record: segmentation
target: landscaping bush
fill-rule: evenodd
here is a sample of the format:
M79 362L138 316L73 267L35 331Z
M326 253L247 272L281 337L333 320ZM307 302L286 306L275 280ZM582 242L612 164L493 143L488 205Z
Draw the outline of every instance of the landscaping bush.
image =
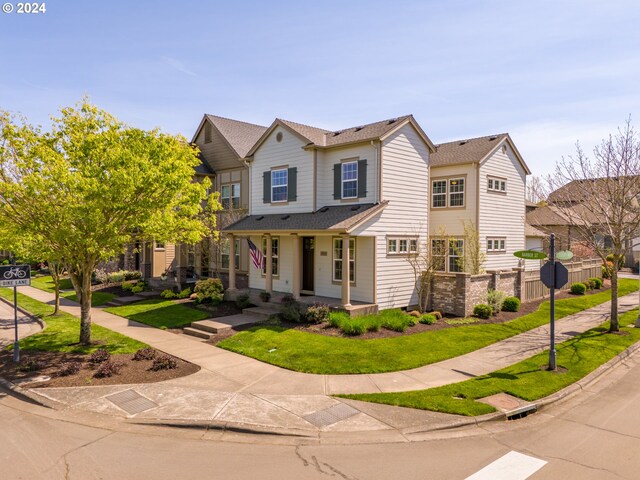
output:
M621 255L618 260L618 269L620 269L624 267L625 260L624 255ZM614 256L613 254L609 254L608 256L607 254L606 260L607 262L612 264L613 265L614 260Z
M156 350L150 347L143 347L145 348L138 349L135 353L132 359L135 361L151 360L155 358L157 354Z
M109 277L107 272L103 269L96 269L94 273L95 281L100 284L105 284L109 282Z
M45 367L46 363L31 359L28 360L23 358L19 365L17 366L16 370L20 372L34 372L39 370Z
M176 293L169 289L165 289L167 290L162 291L161 296L162 298L167 299L173 299L177 297Z
M602 265L602 278L604 279L608 279L610 278L610 274L609 273L613 267L613 263L607 260L606 265Z
M191 290L190 288L186 288L184 289L176 295L178 299L182 299L189 298L191 294Z
M596 289L601 289L601 288L603 284L602 279L595 277L593 277L588 280L591 282L593 282L595 290Z
M420 317L419 323L429 325L435 324L437 321L436 315L432 314L425 314Z
M217 305L223 301L223 291L224 289L221 280L217 278L209 278L204 280L200 280L195 284L194 291L197 295L197 299L198 303L212 303L213 305Z
M416 318L420 318L422 315L422 313L417 310L413 310L409 312L406 313L409 315Z
M119 374L124 364L120 362L115 362L111 360L106 361L102 362L94 374L94 378L104 378Z
M491 306L487 304L479 304L474 307L473 314L478 317L481 318L487 319L492 315L493 311Z
M487 301L486 303L490 306L492 310L492 314L498 314L502 310L503 302L507 296L506 292L497 290L489 290L487 294Z
M60 369L57 373L58 376L68 376L73 375L79 372L82 366L80 362L66 362L61 364Z
M439 320L443 318L443 313L437 310L435 310L430 313L435 316L437 320Z
M408 326L414 326L416 321L414 317L405 314L400 317L388 317L383 319L382 326L387 329L398 332L404 332Z
M127 270L123 271L125 281L126 280L134 280L142 278L142 272L136 270L132 271L128 271Z
M285 295L282 300L282 306L280 312L280 317L283 321L299 323L305 320L303 313L302 305L294 299L292 295Z
M134 294L140 293L140 292L144 291L144 287L142 286L136 285L131 288L131 292Z
M166 355L162 355L154 359L150 370L155 371L174 369L178 367L177 362L175 359Z
M307 308L306 313L306 321L310 323L318 324L328 320L329 316L330 309L328 305L320 303L315 303Z
M123 283L121 286L122 290L126 291L130 291L134 288L135 284L129 283Z
M10 263L9 259L3 259L1 263L1 265L9 265Z
M576 282L571 285L570 290L572 294L580 295L584 295L587 289L586 285L584 283Z
M113 272L108 274L108 282L111 283L120 283L124 281L125 279L125 275L124 271L116 271L118 272Z
M595 289L595 283L591 280L593 279L589 279L584 282L583 282L587 289L587 290L591 290Z
M110 356L111 356L109 352L103 349L99 349L95 351L89 356L88 362L95 364L99 364L109 360Z
M242 295L238 295L235 301L236 304L238 308L243 309L248 308L251 304L250 300L250 296L247 294L240 294Z
M510 296L510 297L505 298L502 308L504 311L513 312L517 312L519 309L521 303L520 299L514 296Z
M271 297L271 293L266 291L261 291L259 294L260 299L264 302L269 302L269 301Z

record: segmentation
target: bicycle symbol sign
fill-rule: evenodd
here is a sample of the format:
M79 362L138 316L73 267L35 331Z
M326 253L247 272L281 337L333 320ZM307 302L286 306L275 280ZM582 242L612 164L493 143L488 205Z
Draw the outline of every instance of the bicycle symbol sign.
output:
M8 265L6 266L0 266L0 286L4 287L21 286L26 286L30 285L30 265Z

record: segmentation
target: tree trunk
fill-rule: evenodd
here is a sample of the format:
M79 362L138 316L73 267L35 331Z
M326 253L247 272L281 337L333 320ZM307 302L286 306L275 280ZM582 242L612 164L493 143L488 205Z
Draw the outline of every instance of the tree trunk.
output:
M614 257L614 265L612 269L611 280L611 294L610 327L609 332L619 332L618 311L618 274L617 257Z
M81 307L80 324L80 337L79 342L84 345L91 345L91 303L92 295L91 286L92 268L84 268L78 272L69 272Z
M54 285L55 300L54 307L54 311L52 315L58 315L60 306L60 278L62 267L56 262L48 262L49 267Z

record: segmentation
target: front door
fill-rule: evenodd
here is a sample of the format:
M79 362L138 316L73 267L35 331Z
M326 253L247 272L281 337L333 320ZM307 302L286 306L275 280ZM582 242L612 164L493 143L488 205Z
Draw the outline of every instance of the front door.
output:
M314 259L315 237L302 237L303 250L302 255L302 291L313 294L314 290Z

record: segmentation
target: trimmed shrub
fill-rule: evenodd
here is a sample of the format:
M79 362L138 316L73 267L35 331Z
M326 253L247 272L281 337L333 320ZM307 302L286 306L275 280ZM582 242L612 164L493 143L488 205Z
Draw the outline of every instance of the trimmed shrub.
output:
M178 299L182 299L189 298L191 294L191 292L190 288L186 288L184 289L176 295Z
M107 272L103 269L96 269L94 273L93 274L95 278L95 281L100 284L107 284L109 281L109 276Z
M123 271L125 279L126 280L134 280L142 278L142 273L143 272L134 270L135 271L130 271L124 270L126 271Z
M504 311L513 312L517 312L519 309L521 303L520 299L514 296L510 296L510 297L505 298L502 308Z
M109 360L110 356L111 356L109 352L103 349L99 349L95 351L89 356L89 357L88 361L93 364L99 364Z
M321 323L328 320L329 316L330 309L328 305L320 303L315 303L307 308L306 313L306 318L307 322L316 324Z
M161 296L162 298L167 299L172 299L176 298L177 294L172 291L173 290L167 289L163 291L162 290Z
M578 283L573 283L570 288L571 293L573 294L580 295L584 295L587 289L586 285L584 283L576 282Z
M498 314L502 310L503 302L507 296L506 292L497 290L489 290L487 294L487 303L492 309L492 314Z
M242 295L238 295L235 301L236 304L238 308L243 309L247 308L251 305L250 298L248 294L240 294Z
M120 283L124 281L125 279L125 275L123 271L119 271L117 272L113 272L108 274L108 282L111 283Z
M298 323L304 321L305 318L302 313L302 305L298 302L294 300L283 302L280 312L280 317L283 321L292 322ZM290 298L293 299L293 297Z
M79 362L65 362L61 364L60 369L57 373L58 376L69 376L78 373L81 369L82 364Z
M132 289L135 285L131 283L123 283L121 286L122 290L125 291L131 291Z
M195 284L194 291L197 295L197 299L198 303L211 303L214 305L219 305L223 299L223 291L224 289L221 280L217 278L209 278L204 280L200 280Z
M435 310L431 312L430 313L435 316L437 320L439 320L443 318L443 313L441 311Z
M102 362L94 374L94 378L106 378L120 373L121 369L124 364L120 362L115 362L111 360L106 360L108 361Z
M137 285L136 285L131 288L131 292L134 294L136 294L142 292L144 289L144 287Z
M269 301L271 297L271 293L266 291L261 291L259 294L260 299L264 302L269 302Z
M420 318L422 315L422 313L417 310L414 310L406 313L411 316L416 318Z
M599 289L601 288L603 284L602 279L595 277L593 277L588 280L593 283L595 289Z
M178 367L177 361L173 358L166 355L155 357L149 370L156 371L174 369Z
M156 350L150 347L145 347L136 351L132 359L135 361L151 360L155 358L157 354Z
M433 314L425 314L420 317L419 323L429 325L435 324L437 321L437 317Z
M46 365L45 363L32 359L27 360L23 359L17 367L16 370L20 372L34 372L39 370L45 367Z
M479 304L474 307L473 314L478 317L481 318L487 319L492 315L493 311L491 306L487 304Z

